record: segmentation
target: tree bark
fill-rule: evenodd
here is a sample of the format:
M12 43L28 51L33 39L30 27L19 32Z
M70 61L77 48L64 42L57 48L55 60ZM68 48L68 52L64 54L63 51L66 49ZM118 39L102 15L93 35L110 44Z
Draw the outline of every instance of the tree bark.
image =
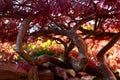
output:
M23 20L22 24L21 24L19 32L17 37L16 46L16 51L21 57L22 55L22 58L26 60L31 66L32 64L32 67L29 72L29 80L39 80L38 75L37 66L35 66L35 62L34 59L33 59L28 55L24 52L23 47L23 41L25 34L26 33L30 23L35 17L34 15L32 16L30 16Z

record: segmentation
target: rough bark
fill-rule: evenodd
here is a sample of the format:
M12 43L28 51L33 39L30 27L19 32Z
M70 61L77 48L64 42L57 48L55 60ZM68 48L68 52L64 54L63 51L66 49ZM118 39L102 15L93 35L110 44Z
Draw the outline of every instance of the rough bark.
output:
M73 43L78 49L78 53L79 57L78 58L78 62L77 62L75 60L74 61L72 57L71 60L72 62L71 63L74 69L77 71L83 71L84 70L86 66L88 61L87 54L87 46L83 39L79 36L78 37L78 33L77 35L73 30L69 30L71 31L68 31L67 36L71 39ZM74 65L75 62L77 63L75 64ZM75 68L76 68L77 69L75 69Z

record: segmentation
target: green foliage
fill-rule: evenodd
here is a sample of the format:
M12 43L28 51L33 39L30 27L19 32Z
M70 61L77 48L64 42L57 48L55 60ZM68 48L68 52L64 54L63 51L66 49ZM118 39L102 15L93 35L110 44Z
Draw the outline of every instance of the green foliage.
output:
M31 58L32 57L35 57L40 56L45 54L52 55L53 55L53 52L49 50L49 47L54 46L55 46L55 42L49 39L44 41L44 38L42 37L38 37L38 40L36 42L27 44L25 47L25 49L27 52L28 53L32 51L34 53L30 53Z
M42 56L41 55L47 54L52 56L53 54L53 52L46 50L39 50L34 54L29 55L32 57Z

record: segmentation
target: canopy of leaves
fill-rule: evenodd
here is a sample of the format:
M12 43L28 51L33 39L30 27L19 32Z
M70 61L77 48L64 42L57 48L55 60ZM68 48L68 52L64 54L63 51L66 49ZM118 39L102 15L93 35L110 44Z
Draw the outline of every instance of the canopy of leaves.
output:
M61 25L61 29L71 29L74 25L80 21L80 19L91 16L98 18L100 20L96 23L100 23L100 24L97 30L101 31L101 32L105 31L106 32L111 32L111 34L105 34L111 37L113 32L118 32L120 29L120 7L120 1L118 0L79 0L0 0L0 18L1 16L0 23L0 28L6 30L1 30L0 34L2 42L3 41L14 41L17 39L9 36L17 36L16 35L17 31L19 28L19 26L24 19L25 18L32 15L36 15L36 18L31 22L30 27L32 29L34 29L34 31L42 29L49 29L53 28L52 25L52 24L56 23L60 25ZM85 30L82 31L85 32L85 31L89 33L89 31ZM94 19L95 18L91 19L94 23ZM100 34L102 38L102 33L100 33ZM55 21L54 23L52 22ZM4 33L4 38L3 36ZM90 21L89 19L88 21ZM29 30L28 32L30 32ZM14 35L13 34L14 32Z
M111 59L115 59L117 60L113 64L118 65L116 63L120 63L120 42L119 38L120 30L120 0L0 0L0 44L8 42L9 43L15 44L16 41L21 28L22 28L23 22L28 18L32 19L30 20L32 21L28 20L27 34L26 32L24 38L23 42L27 44L36 42L38 41L40 36L43 36L44 38L42 42L46 41L49 39L55 40L57 42L55 43L60 43L64 45L64 50L61 51L68 50L65 48L69 48L72 50L70 56L75 56L77 59L78 55L77 53L81 51L75 47L73 46L77 46L77 48L81 48L77 42L78 41L76 37L82 37L87 44L88 46L87 56L89 56L89 59L94 61L93 58L95 59L95 58L99 52L105 45L106 44L110 42L110 40L114 40L115 41L111 41L111 44L114 44L116 42L115 46L110 50L103 50L101 52L103 51L103 55L106 51L107 53L106 63L111 64L111 62L109 62L110 55L115 56ZM118 33L118 37L116 37L116 41L113 36L117 35ZM71 34L72 32L73 31L77 34ZM84 48L84 43L80 44L83 45ZM74 38L76 39L74 41L73 37ZM113 46L111 45L110 49ZM47 49L49 49L48 46ZM76 36L74 37L71 36Z

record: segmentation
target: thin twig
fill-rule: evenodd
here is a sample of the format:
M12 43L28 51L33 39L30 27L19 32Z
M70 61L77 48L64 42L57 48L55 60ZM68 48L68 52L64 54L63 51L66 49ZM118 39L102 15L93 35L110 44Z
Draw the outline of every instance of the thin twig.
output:
M47 36L48 38L59 41L60 43L64 45L64 49L65 48L68 46L66 44L62 39L53 37L48 35Z

